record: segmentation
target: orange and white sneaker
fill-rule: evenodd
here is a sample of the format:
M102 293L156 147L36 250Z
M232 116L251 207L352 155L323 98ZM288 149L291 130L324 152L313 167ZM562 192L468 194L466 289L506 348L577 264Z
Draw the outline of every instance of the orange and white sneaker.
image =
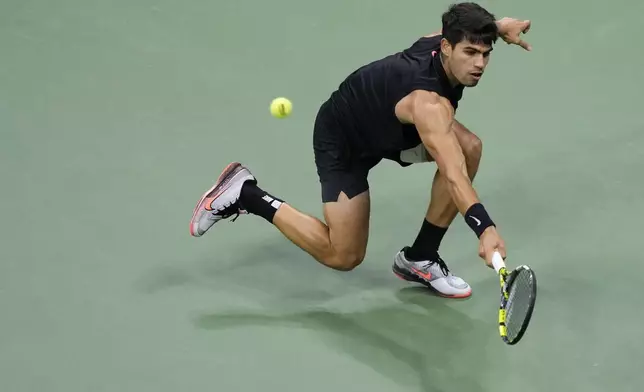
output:
M405 252L408 247L405 247L395 255L392 270L399 277L404 280L419 283L424 285L441 296L451 298L465 298L470 296L472 291L470 285L460 278L452 275L444 261L438 256L435 260L415 261L411 261L406 258Z
M233 221L241 214L248 213L240 207L239 201L243 184L247 181L257 182L255 178L247 168L237 162L233 162L228 165L220 175L216 182L201 198L194 209L192 218L190 222L190 234L195 237L200 237L208 231L215 223L228 218L234 215Z

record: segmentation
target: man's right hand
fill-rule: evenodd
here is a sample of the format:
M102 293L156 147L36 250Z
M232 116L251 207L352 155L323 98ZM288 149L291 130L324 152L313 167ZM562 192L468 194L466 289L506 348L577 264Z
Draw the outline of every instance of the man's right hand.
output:
M505 243L494 226L489 226L483 233L480 237L479 252L479 256L484 259L485 262L488 267L493 268L492 260L494 252L498 251L505 260L506 254Z

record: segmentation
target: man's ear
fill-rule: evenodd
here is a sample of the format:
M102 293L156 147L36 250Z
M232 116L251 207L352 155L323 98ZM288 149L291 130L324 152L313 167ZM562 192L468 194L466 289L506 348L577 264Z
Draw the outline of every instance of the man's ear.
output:
M444 38L442 38L441 41L441 51L444 56L449 57L452 53L453 48L452 47L450 43Z

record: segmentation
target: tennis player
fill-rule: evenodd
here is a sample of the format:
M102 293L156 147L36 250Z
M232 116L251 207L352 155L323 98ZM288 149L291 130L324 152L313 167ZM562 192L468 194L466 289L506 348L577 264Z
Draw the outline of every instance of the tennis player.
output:
M394 256L393 271L401 278L425 285L444 297L464 298L471 295L471 287L462 279L452 274L438 252L442 240L453 219L460 213L479 239L479 255L490 267L493 253L496 249L505 257L505 244L472 185L481 157L481 140L454 118L465 87L476 87L483 75L498 37L531 51L531 46L519 37L530 29L530 21L507 18L496 20L493 15L476 3L461 3L450 6L442 16L442 31L420 38L408 48L363 66L350 74L320 107L313 130L313 147L324 211L324 222L298 210L279 197L259 187L256 179L248 168L237 162L228 165L211 188L205 192L195 208L190 224L191 235L201 237L218 221L248 213L260 216L275 226L290 240L322 264L335 270L348 271L361 264L366 254L370 216L369 171L383 159L393 160L403 166L424 162L436 162L437 170L433 179L430 202L417 237L411 246L406 246Z

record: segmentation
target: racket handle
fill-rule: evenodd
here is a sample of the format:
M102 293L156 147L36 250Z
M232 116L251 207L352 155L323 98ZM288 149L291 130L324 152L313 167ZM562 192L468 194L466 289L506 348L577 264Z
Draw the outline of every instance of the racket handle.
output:
M493 266L497 274L499 273L500 269L505 267L505 264L503 259L500 253L498 252L494 252L492 259Z

